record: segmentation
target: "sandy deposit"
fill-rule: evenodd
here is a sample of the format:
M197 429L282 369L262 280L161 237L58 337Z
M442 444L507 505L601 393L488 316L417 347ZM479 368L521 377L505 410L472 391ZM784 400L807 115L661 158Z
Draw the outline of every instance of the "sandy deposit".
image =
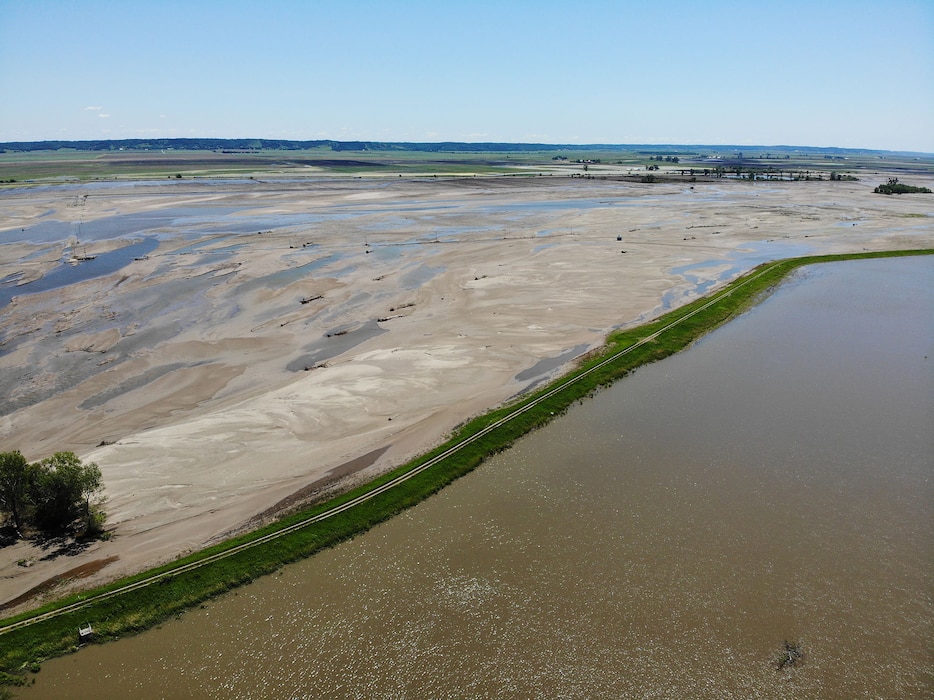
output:
M713 182L654 184L547 177L402 180L206 181L13 189L0 193L0 280L41 281L75 248L100 257L136 241L150 241L152 251L102 276L34 294L26 283L0 312L0 386L8 408L0 420L0 451L20 449L30 461L67 449L101 466L106 486L108 522L114 537L68 557L21 542L0 549L0 604L81 566L81 585L107 580L178 556L255 523L296 492L315 494L328 482L358 480L387 470L440 441L460 422L554 375L616 328L644 321L767 260L810 253L934 247L931 196L884 197L870 192L882 175L857 182Z

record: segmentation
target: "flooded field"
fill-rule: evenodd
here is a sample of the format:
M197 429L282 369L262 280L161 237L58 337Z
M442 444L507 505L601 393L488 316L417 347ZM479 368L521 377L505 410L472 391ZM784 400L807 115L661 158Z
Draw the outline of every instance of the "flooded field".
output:
M640 369L417 507L355 539L234 592L153 631L46 663L24 698L319 698L636 698L928 698L934 691L934 435L934 258L846 262L806 268L757 308L674 358ZM800 647L801 662L781 669L777 663L787 641Z

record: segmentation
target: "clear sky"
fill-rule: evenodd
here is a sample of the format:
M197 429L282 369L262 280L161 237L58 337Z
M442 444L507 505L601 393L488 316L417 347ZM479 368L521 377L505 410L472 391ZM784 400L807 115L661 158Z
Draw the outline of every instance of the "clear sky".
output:
M0 0L0 141L157 137L228 137L402 141L481 141L575 143L652 143L834 146L934 152L934 0L663 0L380 0Z

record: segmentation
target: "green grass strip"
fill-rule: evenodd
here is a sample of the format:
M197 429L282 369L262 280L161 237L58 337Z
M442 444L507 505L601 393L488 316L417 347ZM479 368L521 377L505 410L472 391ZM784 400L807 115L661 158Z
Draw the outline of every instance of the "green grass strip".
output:
M77 649L77 628L91 622L97 641L111 640L146 629L222 593L356 535L410 507L477 467L491 455L506 449L522 435L545 424L583 398L626 375L636 367L672 355L757 302L793 270L808 264L870 258L934 254L933 249L793 258L759 266L714 294L696 300L640 327L614 332L599 352L592 353L570 373L524 397L465 423L446 443L367 484L329 501L288 516L273 524L167 564L98 588L71 595L0 622L0 685L4 682L3 672L18 674L44 660Z

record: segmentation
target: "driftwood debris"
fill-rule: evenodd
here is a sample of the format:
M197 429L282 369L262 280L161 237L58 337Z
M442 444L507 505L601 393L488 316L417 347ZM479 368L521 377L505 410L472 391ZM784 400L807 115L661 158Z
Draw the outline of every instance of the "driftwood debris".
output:
M785 640L783 644L783 650L779 655L776 661L777 669L781 670L799 665L803 659L803 652L799 643Z

